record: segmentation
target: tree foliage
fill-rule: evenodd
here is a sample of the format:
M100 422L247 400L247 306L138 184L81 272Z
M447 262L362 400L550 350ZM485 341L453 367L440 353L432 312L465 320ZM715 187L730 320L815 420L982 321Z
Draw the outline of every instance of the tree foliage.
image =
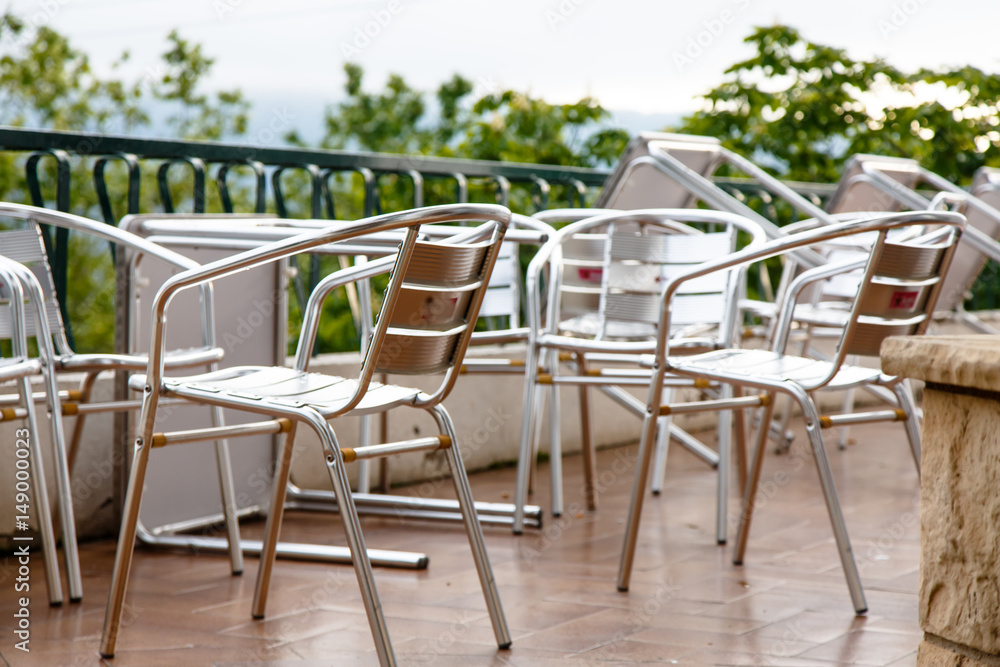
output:
M344 68L347 78L344 90L347 99L326 110L324 147L349 148L383 152L587 167L609 164L617 158L629 138L623 130L608 127L609 112L592 98L585 98L573 104L551 104L522 92L501 89L486 82L479 86L457 74L437 88L434 94L434 106L428 105L423 94L413 89L398 75L390 75L384 90L376 94L364 91L364 72L358 64L347 63Z
M1000 164L1000 77L969 66L954 70L923 69L907 73L880 59L856 60L841 49L811 42L792 27L777 25L755 29L745 40L757 51L753 56L726 69L724 81L703 96L704 108L686 118L679 131L719 137L728 147L770 166L777 174L797 181L837 182L843 162L855 153L871 153L912 158L949 180L966 184L979 166Z
M176 135L190 139L219 139L245 133L249 106L239 90L203 93L204 83L214 61L205 56L200 45L192 45L173 31L167 38L168 46L159 65L130 80L118 75L130 56L124 52L112 67L112 75L103 78L94 73L87 55L74 48L65 36L46 26L33 27L10 12L0 16L0 124L103 133L128 134L151 126L149 103L154 100L167 112L166 123ZM79 352L112 349L114 274L106 244L88 238L69 236L68 298L70 321ZM71 165L71 212L100 219L89 159L74 158ZM23 178L25 156L2 151L0 155L0 200L30 202ZM155 210L158 205L153 170L146 170L141 189L141 210ZM125 192L126 173L117 163L106 170L111 192ZM43 183L51 186L55 180L55 163L50 159L44 163ZM175 202L185 197L177 188Z

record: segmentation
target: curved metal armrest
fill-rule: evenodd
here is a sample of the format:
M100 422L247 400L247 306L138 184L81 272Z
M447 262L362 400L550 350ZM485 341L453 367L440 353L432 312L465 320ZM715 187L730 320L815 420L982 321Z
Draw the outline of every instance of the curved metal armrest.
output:
M372 278L378 275L390 272L398 257L394 254L379 259L338 270L324 278L313 290L303 311L303 321L296 353L295 368L304 371L313 352L322 306L325 300L332 291L349 283Z
M102 239L128 248L136 252L153 256L178 268L189 269L197 267L198 263L180 254L144 239L131 233L113 226L71 214L32 206L9 203L0 203L0 217L9 217L27 220L89 234Z

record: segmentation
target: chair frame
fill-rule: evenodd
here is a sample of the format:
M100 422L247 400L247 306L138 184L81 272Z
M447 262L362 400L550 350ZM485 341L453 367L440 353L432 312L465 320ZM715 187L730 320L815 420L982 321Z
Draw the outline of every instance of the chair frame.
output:
M325 229L336 222L331 220L279 219L269 216L178 215L136 217L133 229L151 241L168 246L193 244L236 252L259 247L265 243L287 238L304 231ZM463 520L454 500L404 497L370 492L360 481L353 497L359 513L384 514L389 510L393 515L434 520ZM343 256L383 257L394 252L400 238L398 232L385 232L313 249L313 253ZM508 316L508 329L473 331L469 346L515 343L527 339L527 328L520 326L520 298L511 298L511 312L494 316ZM504 243L541 246L555 233L551 227L527 216L512 213L510 226L505 234ZM290 479L285 508L328 509L335 512L338 507L335 494L329 491L301 488ZM140 520L139 535L147 543L171 546L187 545L215 550L225 547L225 540L215 537L155 534L144 529ZM461 374L495 374L524 373L524 362L516 359L470 359L467 354L460 370ZM311 545L304 551L294 544L280 543L278 554L298 558L307 557L349 563L347 549ZM426 566L426 555L400 552L377 552L372 549L373 564L394 567L419 568ZM476 503L481 523L511 524L514 507L507 503ZM373 319L370 300L361 298L355 311L362 340L366 341L371 336ZM470 231L466 226L427 225L421 229L421 236L431 240L440 240ZM535 505L526 508L527 526L541 527L543 511ZM360 442L366 445L371 439L371 414L362 418ZM358 282L356 293L366 295L370 292L367 279ZM244 541L244 550L259 551L259 541ZM364 481L369 460L359 462L359 478ZM520 287L520 267L516 266L514 287ZM387 467L388 460L381 459L383 472Z
M0 256L0 280L9 292L5 306L9 313L10 338L12 355L0 368L0 381L17 380L17 405L3 409L1 421L26 420L27 438L21 438L21 428L16 433L16 449L20 452L22 442L26 442L25 457L15 454L18 460L29 457L27 480L18 479L14 490L20 496L21 481L30 481L44 555L45 573L50 606L60 606L64 599L58 564L58 553L40 443L35 396L31 389L30 377L42 374L45 386L44 399L50 414L49 422L51 439L57 443L63 442L60 395L52 369L44 363L46 347L52 345L42 288L30 270L15 261ZM64 558L72 594L77 590L72 587L75 578L78 583L80 574L72 509L62 508L61 516L64 542ZM65 487L66 460L58 446L53 451L55 457L56 481L59 488L58 499L69 497L69 489ZM38 357L29 357L27 339L34 334L43 353ZM32 307L35 326L33 331L29 328L24 309L26 296ZM15 543L31 541L22 536L13 536ZM30 501L22 503L29 506L24 514L30 517ZM15 497L17 506L22 504L20 497Z

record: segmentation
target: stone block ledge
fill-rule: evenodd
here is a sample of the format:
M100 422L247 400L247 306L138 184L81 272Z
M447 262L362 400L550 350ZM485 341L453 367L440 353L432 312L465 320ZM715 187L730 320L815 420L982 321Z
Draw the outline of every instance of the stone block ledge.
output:
M1000 392L1000 336L982 335L952 335L945 336L891 337L884 341L881 348L882 368L885 373L921 380L930 383L970 388L990 392Z

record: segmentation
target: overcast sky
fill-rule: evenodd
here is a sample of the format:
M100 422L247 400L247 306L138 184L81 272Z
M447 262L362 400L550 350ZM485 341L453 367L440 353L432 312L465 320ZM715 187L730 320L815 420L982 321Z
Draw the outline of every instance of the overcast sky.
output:
M705 0L701 1L599 0L264 0L14 0L6 5L33 23L44 22L69 35L75 45L91 55L95 69L104 70L124 49L132 53L131 69L138 74L154 65L165 48L165 36L174 27L217 59L211 84L218 88L240 87L255 102L258 115L284 102L304 110L341 97L344 61L353 59L366 69L368 88L380 88L389 72L401 73L414 87L430 90L457 71L485 89L496 86L526 90L553 102L569 102L590 94L608 108L661 115L693 110L695 97L720 81L725 67L750 54L742 41L754 26L783 23L798 27L810 40L844 48L855 57L881 56L904 69L972 64L989 71L1000 71L1000 2L990 0L840 0L834 3L811 0Z

